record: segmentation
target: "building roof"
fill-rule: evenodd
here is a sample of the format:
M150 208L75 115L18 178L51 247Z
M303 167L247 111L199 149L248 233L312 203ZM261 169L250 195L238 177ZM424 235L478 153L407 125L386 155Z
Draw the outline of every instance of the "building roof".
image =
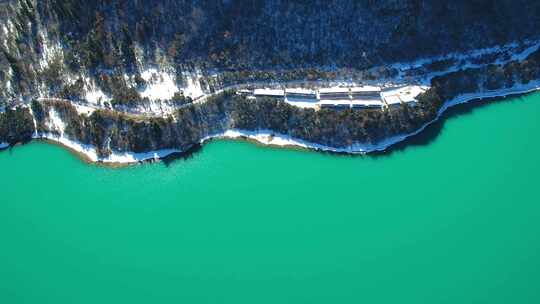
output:
M312 95L316 95L316 93L314 90L299 88L289 88L284 91L288 94L295 94Z
M284 96L284 91L281 89L268 89L264 88L266 89L255 89L253 94L255 95L264 96L277 96L281 97Z
M378 99L364 99L360 100L354 100L350 102L354 105L375 106L383 106L383 104L382 100Z
M417 96L427 90L427 87L413 85L411 86L406 86L400 87L386 91L381 94L384 99L390 104L389 100L396 97L390 97L393 96L398 96L401 101L405 103L411 102L415 102Z
M360 92L381 92L381 88L376 86L363 86L361 87L355 87L351 88L351 92L353 93Z
M319 93L322 94L329 94L344 93L348 94L349 92L349 88L335 87L333 88L323 88L319 89Z
M397 104L401 103L401 100L399 96L397 95L389 95L384 97L385 102L390 105Z

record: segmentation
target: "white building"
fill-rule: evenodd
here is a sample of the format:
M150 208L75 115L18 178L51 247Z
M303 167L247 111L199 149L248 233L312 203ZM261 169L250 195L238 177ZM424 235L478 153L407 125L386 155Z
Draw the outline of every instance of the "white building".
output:
M253 95L257 97L279 97L283 98L285 95L284 90L280 89L269 89L265 88L263 89L256 89L253 91Z
M288 100L294 99L309 100L315 101L317 100L317 96L316 91L308 89L299 88L296 88L292 89L285 89L285 95Z
M373 99L380 98L381 92L381 88L376 86L364 86L360 87L355 87L351 88L351 98L354 99Z
M350 89L348 88L339 87L336 87L332 88L323 88L319 90L319 98L322 100L349 100L350 98Z

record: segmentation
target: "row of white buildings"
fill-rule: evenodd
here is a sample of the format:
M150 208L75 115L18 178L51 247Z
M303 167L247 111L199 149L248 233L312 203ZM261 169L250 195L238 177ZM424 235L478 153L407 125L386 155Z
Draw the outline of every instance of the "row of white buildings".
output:
M297 88L275 89L262 88L251 91L247 90L238 91L241 94L247 94L253 98L262 97L282 98L287 102L293 105L303 107L338 108L381 108L395 106L406 103L416 103L416 97L427 89L427 87L415 86L405 86L389 88L383 88L376 86L360 86L356 87L338 87L313 89Z

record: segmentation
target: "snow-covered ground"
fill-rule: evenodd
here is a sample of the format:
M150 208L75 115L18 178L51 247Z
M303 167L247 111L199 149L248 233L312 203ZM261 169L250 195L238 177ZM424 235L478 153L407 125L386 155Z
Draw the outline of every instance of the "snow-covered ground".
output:
M410 86L388 89L398 83L410 83L403 78L407 71L442 60L453 59L457 63L445 70L421 76L420 83L428 84L431 77L465 68L476 68L484 65L471 62L485 55L507 52L509 56L497 59L496 64L503 64L513 60L523 60L540 47L540 41L526 41L524 47L514 43L496 47L474 50L467 53L454 53L443 56L423 59L407 63L397 63L387 67L399 69L399 76L394 79L380 79L373 82L358 84L351 80L337 80L330 83L321 83L320 87L336 86L328 91L337 90L337 86L358 88L368 84L382 88L381 99L390 104L405 102L414 102L417 95L426 90L427 86ZM172 113L176 108L173 104L165 101L171 99L177 91L194 99L194 103L204 102L208 97L224 91L224 88L211 94L206 94L200 83L201 75L196 72L183 73L184 82L177 81L175 73L162 69L141 67L141 76L148 84L141 92L141 96L150 98L150 102L141 105L136 110L144 114L161 115ZM338 152L361 153L383 150L389 146L420 132L433 121L412 133L393 137L376 144L356 144L346 148L337 149L303 141L266 130L255 132L232 130L211 136L203 140L216 137L232 138L245 137L270 145L283 146L296 146L313 149ZM150 159L161 158L169 154L182 151L174 149L155 151L144 153L115 152L107 158L99 158L94 147L70 140L64 134L65 125L54 110L50 114L50 128L61 135L47 134L33 134L37 138L46 138L60 143L86 155L92 161L120 163L130 163ZM527 85L519 85L508 89L461 95L445 104L441 109L437 118L448 108L457 104L480 98L504 96L538 90L540 82L532 82ZM112 100L88 77L84 77L85 89L85 99L90 103L85 105L72 102L79 113L90 114L98 108L102 108L104 102ZM61 56L61 52L55 44L46 45L40 65L44 69L54 56ZM307 108L317 107L322 101L315 99L288 98L284 100L292 105ZM284 90L269 89L259 89L259 94L275 94L284 97ZM288 93L311 93L315 91L300 88L300 81L297 88L287 88ZM379 101L360 101L356 103L370 105L383 103ZM8 68L7 87L9 91L12 72ZM0 30L12 31L9 21ZM349 100L342 100L342 104L354 104ZM340 101L329 100L325 102L336 104ZM4 148L6 144L0 142L0 148ZM236 86L240 89L250 84ZM295 81L286 84L292 85Z
M346 87L372 89L376 87L383 88L400 84L420 83L427 87L432 77L466 68L473 68L485 65L472 63L485 55L501 53L500 57L493 63L503 64L513 60L523 60L540 47L540 40L512 43L495 47L479 49L464 53L451 53L444 56L425 58L414 61L391 64L385 67L398 69L399 76L391 78L381 78L377 80L356 83L353 76L327 81L315 82L319 88L327 87L329 91L342 89ZM138 66L141 72L141 76L148 84L139 91L142 97L146 97L151 101L141 104L134 110L142 114L155 115L163 115L170 114L177 108L173 103L167 102L178 92L182 92L186 96L191 97L195 103L204 103L209 97L220 93L227 89L243 89L249 86L260 87L253 93L264 95L284 96L284 89L270 88L262 88L266 85L272 87L272 84L264 83L245 83L216 90L212 93L208 93L208 89L201 86L202 73L198 71L185 71L179 75L183 79L177 79L177 74L168 64L164 64L160 67L150 67L139 61ZM81 113L91 114L95 108L104 108L104 103L112 101L110 97L89 77L85 75L83 98L89 103L97 106L94 108L78 106L77 110ZM451 59L456 62L443 71L434 72L411 77L405 75L410 71L430 63ZM40 63L42 67L47 66L55 57L62 56L62 51L59 45L48 41L44 46L43 58ZM402 95L392 97L389 93L380 94L390 104L401 102L415 102L414 98L417 94L413 92L408 96ZM291 81L280 85L289 86L287 93L313 93L313 90L302 88L304 81ZM287 98L285 101L294 106L305 108L313 108L317 107L312 99L304 100L297 98ZM11 92L11 83L12 73L9 68L6 83L7 93ZM123 75L130 86L135 86L134 76ZM74 75L66 75L66 79L74 77L67 82L74 83L79 77ZM11 26L8 20L0 30L9 31ZM47 96L49 92L40 92L40 96ZM297 88L291 88L295 83L299 84ZM361 105L361 101L354 104Z
M205 137L199 143L203 143L213 138L228 138L232 139L245 138L257 141L262 144L284 147L291 146L323 151L328 151L341 153L362 154L378 151L383 151L393 145L421 132L428 126L440 118L441 115L449 108L455 105L483 99L485 98L502 97L535 91L540 89L540 81L536 81L525 85L519 85L505 89L493 91L487 91L460 95L444 104L435 119L427 123L417 130L411 133L397 135L386 139L375 144L369 143L357 143L345 148L336 148L309 142L291 137L287 135L276 133L269 130L248 131L244 130L228 130L224 132ZM66 138L63 133L64 124L60 121L58 115L54 112L50 112L51 118L50 125L61 134L58 136L50 133L37 135L33 136L36 138L43 138L55 141L85 155L88 159L94 162L113 163L120 163L124 164L135 163L147 160L154 160L162 158L174 153L179 153L183 151L176 149L167 149L142 153L120 152L113 152L109 157L103 158L98 157L95 147L77 142Z
M62 60L64 55L63 54L63 48L61 44L57 41L51 41L48 36L48 31L40 30L38 34L42 37L41 42L42 40L41 51L41 58L39 58L39 64L42 71L48 67L49 67L50 63L56 60Z
M140 91L140 95L144 98L145 97L151 100L155 100L159 99L163 100L167 100L172 98L176 92L180 92L176 84L176 80L175 76L171 73L164 71L159 71L153 68L145 70L141 73L141 77L146 81L146 86L144 90Z
M427 86L403 86L398 88L386 90L381 93L381 98L389 105L398 104L402 102L405 103L416 102L416 97L420 94L424 92L430 88Z
M401 71L404 71L421 67L427 64L433 63L438 61L449 60L463 61L467 62L471 60L485 55L494 54L502 52L508 52L512 55L506 60L499 59L495 64L503 64L510 61L517 60L519 61L524 59L540 47L540 41L524 41L523 43L528 47L520 51L516 51L519 46L516 42L503 45L492 47L472 50L465 53L449 53L445 55L419 59L411 62L402 62L389 65L388 67L397 69ZM475 67L474 63L465 67Z
M72 103L75 108L79 114L91 115L96 109L95 107L91 107L84 105L73 103Z
M194 100L198 99L205 95L205 94L202 87L201 88L200 79L203 77L198 73L184 73L183 76L187 81L187 85L183 87L180 88L181 90L184 94L184 96L188 96L192 98Z
M90 103L98 105L111 100L111 97L105 94L89 77L85 77L84 81L86 85L85 86L85 99Z
M40 139L46 139L57 142L73 150L86 156L91 162L116 163L134 163L145 160L155 159L159 159L176 152L181 152L178 150L172 149L168 149L157 151L153 151L141 153L113 151L111 155L105 158L99 157L96 148L91 145L84 144L69 138L65 135L65 124L54 108L49 111L49 119L46 124L49 129L56 132L57 134L51 132L38 134L38 133L33 134L33 138Z
M401 63L395 63L388 66L388 68L396 68L399 72L398 76L392 79L398 81L412 77L407 75L407 72L421 67L428 64L446 60L454 60L455 63L441 71L431 72L413 78L417 81L425 85L429 85L432 78L463 69L486 67L486 63L473 63L474 60L480 58L485 55L501 53L501 54L508 53L508 57L500 57L491 64L503 65L512 61L521 61L525 59L532 53L540 48L540 40L536 41L528 41L522 42L526 47L521 50L518 49L519 45L515 42L500 46L473 50L465 53L452 53L442 56L420 59L413 62Z
M49 121L46 126L51 130L57 132L58 134L49 133L41 134L35 134L33 138L46 139L57 142L77 152L84 154L89 160L94 162L115 163L134 163L145 160L162 158L172 153L179 152L179 150L169 149L142 153L124 152L114 152L109 156L105 158L99 157L95 147L91 145L84 144L74 140L69 139L64 133L65 129L65 124L55 110L51 109L49 113Z
M341 153L362 154L379 151L383 151L393 145L421 132L428 126L439 119L442 114L449 108L456 105L487 98L504 97L511 95L520 94L540 90L540 81L524 85L520 85L505 89L493 91L487 91L461 95L445 103L434 120L430 121L414 132L407 134L397 135L386 139L375 144L367 143L357 143L345 148L336 148L308 142L285 135L276 133L269 130L252 131L234 130L229 130L223 133L208 137L202 140L201 143L210 138L246 138L254 140L262 144L277 146L293 146L323 151L328 151Z
M153 68L149 68L141 71L141 77L146 81L146 86L143 90L139 92L142 97L146 97L152 101L163 100L169 100L178 92L183 92L184 96L194 99L200 98L204 93L199 81L201 77L198 73L183 73L182 76L185 81L185 86L179 86L175 75L172 71L160 70Z
M81 143L70 139L61 134L60 136L50 133L43 133L34 137L38 139L47 139L61 144L77 152L82 154L92 162L100 162L114 164L126 164L135 163L147 160L157 160L165 157L171 154L181 152L180 150L170 149L140 153L128 152L114 152L109 156L104 158L98 156L96 149L94 146Z
M49 123L48 121L47 126L50 130L54 130L58 132L63 135L63 134L65 130L65 124L64 122L58 114L56 110L54 108L49 110Z
M172 103L167 101L163 101L159 100L157 101L151 101L147 103L142 104L137 107L137 110L142 113L150 113L160 115L164 115L171 114L178 108Z
M339 79L329 82L335 87L364 87L368 89L379 87L393 86L397 83L404 83L419 82L425 86L429 85L433 77L467 68L478 68L486 64L473 64L473 60L485 55L507 52L509 56L497 59L494 64L504 64L514 60L523 60L540 47L540 41L523 41L525 47L520 47L517 42L500 46L473 50L465 53L452 53L442 56L424 58L411 62L404 62L391 64L385 67L398 69L399 73L397 77L386 79L381 79L360 84L350 79ZM241 89L249 84L231 86L219 89L212 94L206 94L199 81L204 77L196 71L182 73L184 86L179 86L175 74L170 71L153 68L144 68L141 73L142 78L146 80L147 84L146 88L139 92L142 97L146 97L155 102L159 100L170 100L176 92L183 92L185 96L189 96L197 103L204 102L209 96L214 95L227 89ZM455 60L455 64L442 71L428 73L417 77L405 76L407 72L431 63L450 59ZM111 97L107 96L96 87L91 87L87 94L87 99L95 104L98 100L109 101ZM280 97L284 95L284 89L268 88L261 87L255 90L254 95L266 95ZM314 91L303 88L288 88L286 93L297 93L310 94ZM305 103L301 101L291 104L302 107L312 107L312 103ZM257 86L264 86L264 83L251 83ZM301 83L301 81L293 81L285 84ZM404 102L411 99L404 98ZM291 98L286 101L293 101ZM323 82L320 86L325 86Z

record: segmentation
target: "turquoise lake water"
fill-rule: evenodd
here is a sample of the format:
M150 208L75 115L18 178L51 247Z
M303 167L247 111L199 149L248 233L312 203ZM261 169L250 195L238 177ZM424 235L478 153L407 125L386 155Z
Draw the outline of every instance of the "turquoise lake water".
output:
M86 164L65 149L47 143L33 143L0 153L0 303L426 303L540 303L540 93L473 108L446 119L440 130L434 127L426 133L439 133L421 145L413 145L380 157L354 157L263 147L240 141L214 141L188 159L113 169Z

